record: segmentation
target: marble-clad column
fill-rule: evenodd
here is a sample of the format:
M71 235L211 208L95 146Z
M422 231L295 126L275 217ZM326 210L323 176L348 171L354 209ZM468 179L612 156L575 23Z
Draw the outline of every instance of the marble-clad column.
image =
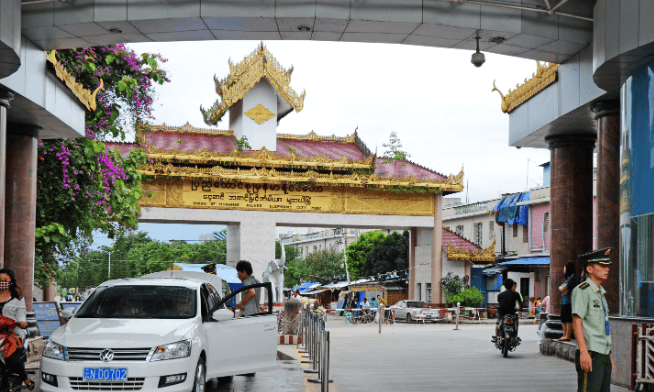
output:
M591 107L598 121L597 192L597 248L613 247L614 251L610 256L612 264L609 278L603 283L603 287L607 290L606 297L611 314L619 314L620 285L619 232L620 174L620 104L619 100L600 101Z
M34 131L9 125L7 139L6 178L5 219L5 247L4 252L5 266L14 270L19 285L23 291L28 312L32 310L32 297L34 269L35 232L36 224L36 193L38 140Z
M6 170L6 150L7 120L7 111L10 107L10 101L13 100L13 94L4 90L0 90L0 266L4 265L5 221L5 192Z
M545 137L551 151L551 185L550 190L551 224L550 287L550 302L553 314L560 314L561 292L557 289L564 281L563 267L568 261L577 264L577 256L592 249L593 208L593 151L596 139L596 134L560 134ZM581 270L578 265L577 276Z
M432 230L432 241L431 280L431 303L442 303L443 301L441 285L442 275L442 195L440 194L435 195L434 226Z

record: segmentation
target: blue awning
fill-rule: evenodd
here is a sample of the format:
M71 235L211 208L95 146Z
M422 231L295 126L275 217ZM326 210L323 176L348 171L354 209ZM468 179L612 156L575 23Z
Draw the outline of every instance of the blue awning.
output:
M515 265L550 265L550 257L526 257L528 258L523 258L512 260L507 261L496 264L502 266Z

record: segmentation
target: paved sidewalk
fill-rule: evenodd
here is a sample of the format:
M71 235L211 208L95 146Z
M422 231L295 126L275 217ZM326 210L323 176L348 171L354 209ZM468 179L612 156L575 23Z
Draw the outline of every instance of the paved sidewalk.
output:
M537 326L532 324L521 324L519 334L523 343L505 359L489 340L494 331L494 325L464 324L455 332L453 324L417 324L397 323L393 325L384 325L380 336L377 324L344 324L343 318L333 317L327 321L327 327L331 332L331 373L339 392L392 391L428 391L505 392L509 391L568 392L576 390L576 372L573 364L559 358L541 355L538 348ZM628 392L625 388L612 386L611 392Z

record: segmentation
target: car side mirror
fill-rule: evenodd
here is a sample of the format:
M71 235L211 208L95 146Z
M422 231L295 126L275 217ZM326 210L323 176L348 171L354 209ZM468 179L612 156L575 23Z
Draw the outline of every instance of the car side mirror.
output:
M67 307L69 308L65 308L61 313L62 317L67 321L72 318L76 311L76 309L71 307Z
M220 322L234 319L235 315L231 310L227 309L219 309L215 311L214 311L212 315L212 318Z

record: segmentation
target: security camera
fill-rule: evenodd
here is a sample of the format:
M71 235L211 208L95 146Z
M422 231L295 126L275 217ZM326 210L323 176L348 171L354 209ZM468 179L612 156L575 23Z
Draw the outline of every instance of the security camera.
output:
M480 67L484 64L485 60L485 58L484 54L479 52L475 52L474 54L473 52L471 59L471 63L476 67Z
M479 42L480 38L478 34L476 38L476 52L472 55L471 59L471 63L476 67L480 67L484 64L485 60L485 58L484 54L480 52L479 47Z

